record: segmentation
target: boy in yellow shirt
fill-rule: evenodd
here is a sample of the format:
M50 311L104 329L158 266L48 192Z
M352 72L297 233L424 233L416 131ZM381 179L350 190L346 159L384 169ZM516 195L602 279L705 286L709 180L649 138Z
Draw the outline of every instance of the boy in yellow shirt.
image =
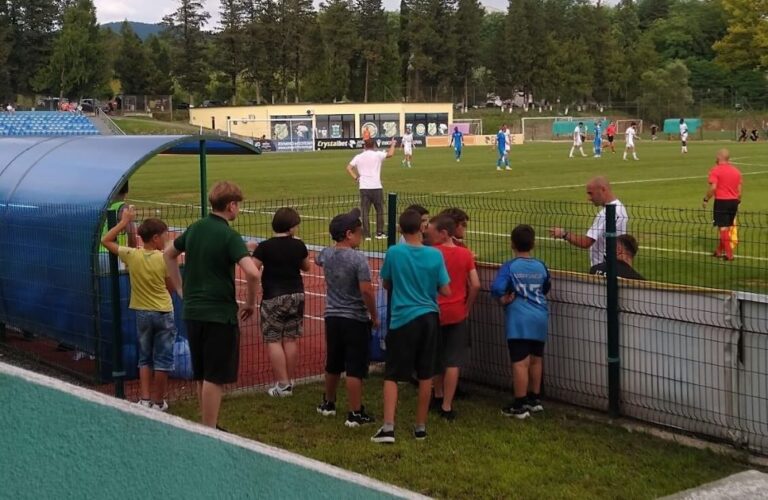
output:
M138 405L166 412L168 407L165 397L167 387L168 373L174 369L173 346L176 334L172 301L167 286L168 272L163 256L163 251L168 235L168 227L161 219L147 218L136 231L143 241L143 248L135 248L118 245L116 239L135 218L135 208L131 206L122 211L121 219L102 239L102 244L125 263L130 277L131 293L129 308L135 310L139 349L138 363L140 382L140 397ZM176 291L181 297L181 290Z

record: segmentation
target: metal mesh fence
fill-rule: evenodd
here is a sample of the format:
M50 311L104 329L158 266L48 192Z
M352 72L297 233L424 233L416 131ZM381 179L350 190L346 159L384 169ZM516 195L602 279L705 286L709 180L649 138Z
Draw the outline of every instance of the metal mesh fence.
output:
M400 193L393 204L385 205L384 221L412 204L420 204L434 214L448 207L462 207L470 216L465 242L475 255L483 287L470 319L472 343L471 359L463 374L467 379L508 390L512 382L506 350L503 311L487 292L500 264L512 257L509 233L516 224L529 223L536 230L535 256L544 261L552 272L549 333L545 356L545 393L548 397L601 410L609 409L609 386L618 384L620 410L625 415L744 445L761 452L768 452L768 291L768 213L739 213L733 262L712 257L718 238L710 211L628 205L628 229L640 246L632 266L647 280L619 280L618 299L619 380L608 380L608 296L605 278L591 275L588 252L549 235L549 228L562 227L576 234L585 234L599 209L588 204L526 200L495 199L473 195L432 195ZM0 248L0 270L7 279L17 263L29 260L32 267L12 275L18 289L3 289L3 321L35 335L26 339L21 331L7 334L6 342L51 363L90 374L92 380L108 381L111 340L109 277L99 265L99 255L86 255L93 264L86 275L76 276L66 262L82 257L68 254L40 256L21 238ZM303 275L306 294L304 335L300 342L297 379L322 375L325 356L323 316L325 288L322 271L314 265L314 253L331 243L327 228L331 217L359 205L357 195L247 202L233 225L249 244L271 237L271 217L280 206L293 206L303 217L298 235L308 246L313 262L311 270ZM69 327L72 335L90 335L88 341L63 354L56 351L67 329L50 331L50 317L62 306L54 297L20 298L16 290L25 290L56 272L69 273L73 289L80 295L66 306L95 325L88 331ZM257 317L242 324L240 379L230 390L260 387L274 382ZM149 216L163 218L177 235L200 216L200 206L136 202L140 219ZM46 216L51 228L50 237L94 239L84 228L67 227L66 218ZM388 241L374 239L364 242L360 250L367 253L376 284ZM121 283L125 343L135 340L127 307L127 280ZM26 300L38 303L37 322L7 304ZM175 380L171 387L172 398L193 395L193 385L185 380ZM245 300L245 285L238 274L238 300ZM127 382L127 397L137 397L135 381ZM94 309L75 310L77 303L95 303ZM185 363L181 346L177 362Z

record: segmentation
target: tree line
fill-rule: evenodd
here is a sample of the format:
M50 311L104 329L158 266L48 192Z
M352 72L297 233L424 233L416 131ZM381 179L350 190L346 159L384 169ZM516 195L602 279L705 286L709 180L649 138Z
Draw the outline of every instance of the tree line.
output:
M464 102L464 88L481 88L507 98L520 91L542 101L567 104L625 102L680 106L725 95L735 102L763 107L768 103L766 72L768 65L768 4L751 0L622 0L614 6L586 0L509 0L507 12L487 12L478 0L401 0L399 12L386 12L380 0L326 0L316 9L311 0L220 0L219 23L214 27L200 0L178 0L176 10L162 20L163 32L142 41L125 22L118 34L99 28L92 0L0 0L0 95L43 94L70 96L125 94L175 94L183 99L213 99L230 103L423 100L452 98Z

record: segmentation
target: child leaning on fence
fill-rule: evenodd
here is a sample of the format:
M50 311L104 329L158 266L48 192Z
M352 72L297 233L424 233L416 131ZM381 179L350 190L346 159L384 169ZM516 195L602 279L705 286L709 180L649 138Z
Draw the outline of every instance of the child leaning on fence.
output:
M140 405L163 411L167 410L168 406L165 399L168 375L174 368L173 346L176 336L173 307L168 285L168 272L163 256L163 251L168 235L168 227L161 219L148 218L139 227L137 231L143 242L143 248L135 248L119 245L116 241L118 236L135 218L135 208L131 206L122 211L121 220L101 238L103 246L125 263L128 271L131 285L130 309L135 310L139 349L138 363L140 380Z
M533 228L528 225L518 225L512 232L511 237L515 258L503 264L492 284L491 293L504 307L506 336L513 374L514 402L502 409L503 415L523 419L529 417L530 413L543 411L540 398L543 364L543 354L547 336L548 318L548 306L546 296L550 288L550 276L546 265L541 261L532 257L531 252L534 246L535 236Z

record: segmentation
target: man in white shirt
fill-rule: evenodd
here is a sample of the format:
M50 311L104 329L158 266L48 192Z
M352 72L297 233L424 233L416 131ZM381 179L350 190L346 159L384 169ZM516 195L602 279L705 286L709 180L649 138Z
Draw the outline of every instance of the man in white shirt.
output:
M605 261L606 243L606 205L616 205L616 235L621 235L627 232L628 215L626 209L613 193L607 179L603 177L595 177L587 183L586 188L588 198L594 205L603 207L594 219L592 225L585 235L573 234L562 228L550 228L551 237L562 239L575 246L582 248L589 249L590 255L590 267L600 264Z
M688 127L685 122L684 118L680 118L679 127L680 136L681 144L681 153L685 154L688 153L687 146L687 141L689 132L688 131Z
M376 212L376 239L383 239L387 237L384 231L383 188L381 181L381 169L384 160L393 156L395 151L396 141L392 140L389 149L385 152L375 150L376 143L375 139L365 139L363 152L355 156L347 166L347 170L350 175L359 184L361 211L364 237L370 241L369 212L372 203Z
M633 159L637 161L639 159L636 154L635 145L635 140L637 137L636 126L636 122L631 122L630 126L626 129L625 134L625 142L626 140L625 150L623 156L623 160L627 161L627 156L628 150L632 152Z
M570 151L569 158L573 158L574 151L578 148L580 152L582 157L587 157L583 150L583 146L582 133L583 122L579 122L579 123L574 130L573 135L573 143L572 147Z
M402 160L401 164L409 168L413 167L411 163L413 151L413 135L410 127L406 127L406 132L403 136L401 141L404 155L404 159ZM394 143L394 137L393 140Z

